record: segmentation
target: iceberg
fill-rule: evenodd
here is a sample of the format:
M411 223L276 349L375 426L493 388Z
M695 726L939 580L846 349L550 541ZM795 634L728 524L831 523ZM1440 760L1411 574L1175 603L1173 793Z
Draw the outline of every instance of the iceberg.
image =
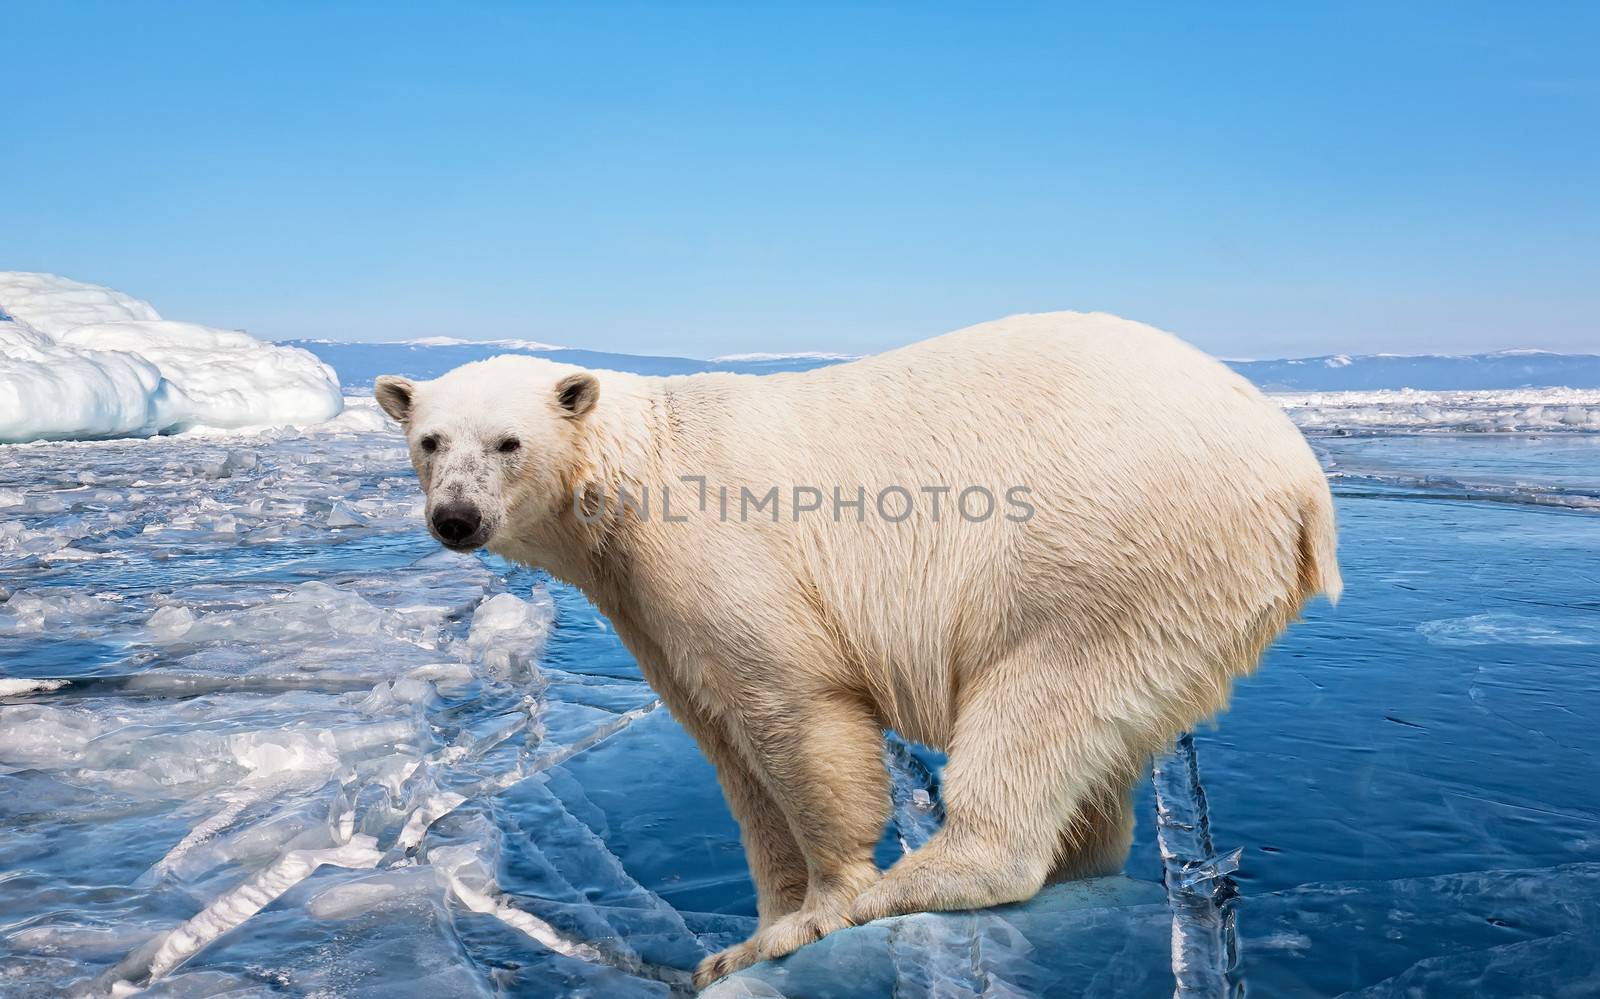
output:
M152 436L189 430L311 425L336 417L344 405L336 372L307 351L262 342L247 334L162 319L150 304L110 289L46 274L0 271L0 442Z

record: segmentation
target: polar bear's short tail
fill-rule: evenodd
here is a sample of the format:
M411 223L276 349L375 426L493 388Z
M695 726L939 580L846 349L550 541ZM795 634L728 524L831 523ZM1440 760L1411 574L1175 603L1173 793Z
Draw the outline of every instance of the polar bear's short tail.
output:
M1301 602L1307 601L1319 593L1327 596L1330 602L1337 603L1344 587L1337 560L1337 535L1334 510L1331 496L1325 484L1302 508L1298 550L1299 588Z

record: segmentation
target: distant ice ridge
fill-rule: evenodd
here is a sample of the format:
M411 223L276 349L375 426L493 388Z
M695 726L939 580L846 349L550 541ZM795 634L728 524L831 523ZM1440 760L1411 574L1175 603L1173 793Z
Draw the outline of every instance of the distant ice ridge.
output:
M1281 405L1297 425L1306 430L1424 430L1480 432L1575 431L1600 432L1600 389L1532 388L1466 391L1424 391L1412 389L1335 392L1273 393L1271 397Z
M392 341L401 344L415 346L452 346L486 344L528 351L552 351L564 349L560 346L539 341L524 339L501 339L478 341L446 336L432 336L403 341Z
M760 362L796 360L835 361L847 361L857 359L860 355L842 353L801 351L802 352L758 352L727 354L711 359L716 363Z
M517 338L487 339L469 339L439 335L400 340L378 341L357 341L371 346L426 347L493 346L526 351L556 351L568 349L562 346L534 340ZM343 341L320 338L297 341L301 343L327 345L347 343Z
M344 405L336 372L307 351L265 343L246 334L162 319L150 304L107 288L40 273L0 272L0 442L149 436L203 428L224 429L317 424L338 415Z

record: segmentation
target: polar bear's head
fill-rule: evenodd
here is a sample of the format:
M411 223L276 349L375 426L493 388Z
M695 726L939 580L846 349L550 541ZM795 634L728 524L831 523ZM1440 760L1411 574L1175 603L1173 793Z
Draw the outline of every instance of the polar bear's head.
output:
M529 357L502 356L460 367L435 380L418 382L395 376L379 377L374 392L382 409L404 427L410 447L411 458L426 497L426 521L431 532L445 546L461 552L492 544L515 512L520 517L552 514L563 500L578 459L577 438L600 396L596 375L582 369Z

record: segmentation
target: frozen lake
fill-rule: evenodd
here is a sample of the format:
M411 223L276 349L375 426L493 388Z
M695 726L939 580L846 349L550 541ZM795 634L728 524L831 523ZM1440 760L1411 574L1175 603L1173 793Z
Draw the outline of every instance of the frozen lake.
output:
M661 995L682 990L697 959L751 931L755 905L737 836L710 768L657 702L607 625L577 593L494 559L446 554L421 529L420 497L398 436L358 409L327 428L262 436L0 446L0 993L13 996L134 991L160 995ZM1186 933L1215 916L1216 965L1182 968L1191 994L1515 995L1600 993L1600 742L1600 435L1584 432L1328 434L1312 430L1339 497L1346 596L1336 611L1319 602L1274 650L1216 727L1195 733L1192 757L1163 764L1170 854L1185 810L1208 805L1211 841L1231 879L1195 879ZM1170 996L1175 988L1173 916L1149 782L1125 878L1059 889L1027 906L854 929L751 975L736 994L812 996L1074 994ZM897 763L898 810L880 853L885 863L937 821L937 796L915 756Z

